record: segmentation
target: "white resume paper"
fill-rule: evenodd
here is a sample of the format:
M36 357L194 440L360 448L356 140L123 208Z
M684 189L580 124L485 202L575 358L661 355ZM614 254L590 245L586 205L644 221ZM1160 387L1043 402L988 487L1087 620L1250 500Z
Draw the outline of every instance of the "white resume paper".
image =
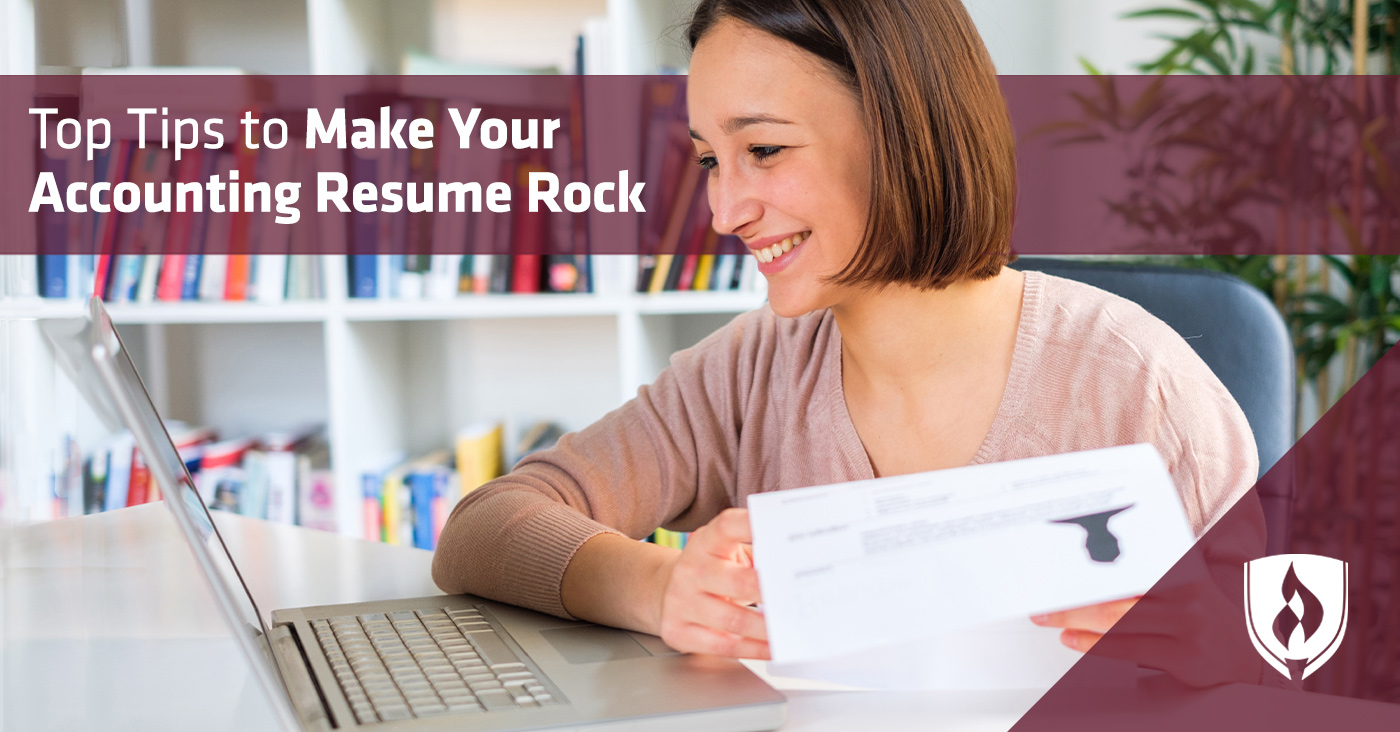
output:
M904 644L994 622L1139 595L1149 589L1192 545L1194 537L1173 482L1153 446L1142 444L749 496L754 555L773 660L781 664L839 657Z

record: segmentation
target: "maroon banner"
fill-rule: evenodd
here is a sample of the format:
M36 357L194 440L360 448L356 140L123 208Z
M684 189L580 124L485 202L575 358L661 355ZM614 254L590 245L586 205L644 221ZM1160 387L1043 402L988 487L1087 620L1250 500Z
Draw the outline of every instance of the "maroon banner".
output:
M459 76L315 77L311 76L0 76L0 252L5 254L142 253L668 253L699 245L731 253L744 251L732 236L710 241L702 178L692 200L683 77ZM1400 254L1400 113L1395 77L1002 77L1002 85L1018 138L1020 188L1012 247L1020 254Z
M1400 352L1392 351L1371 368L1230 511L1202 536L1194 547L1014 726L1016 731L1140 729L1153 730L1400 730L1400 578ZM1097 688L1099 658L1128 659L1149 670L1134 688ZM1260 497L1296 495L1289 520L1265 521ZM1264 530L1286 534L1289 554L1264 559Z

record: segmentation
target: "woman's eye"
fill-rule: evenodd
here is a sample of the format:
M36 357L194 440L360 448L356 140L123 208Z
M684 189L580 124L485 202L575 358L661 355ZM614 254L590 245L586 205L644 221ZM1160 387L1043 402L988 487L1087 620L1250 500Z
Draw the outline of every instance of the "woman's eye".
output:
M711 155L706 155L704 156L698 156L694 158L696 164L706 170L713 170L717 165L717 159Z
M775 155L783 149L784 146L766 145L760 146L753 146L749 148L750 153L754 155L760 161L767 159Z

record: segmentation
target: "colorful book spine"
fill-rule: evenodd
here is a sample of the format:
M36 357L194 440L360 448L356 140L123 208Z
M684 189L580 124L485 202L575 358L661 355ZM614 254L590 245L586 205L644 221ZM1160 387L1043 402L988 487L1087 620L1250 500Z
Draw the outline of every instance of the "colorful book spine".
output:
M373 473L368 473L363 476L362 492L363 496L364 536L366 540L384 542L385 538L384 532L382 482Z

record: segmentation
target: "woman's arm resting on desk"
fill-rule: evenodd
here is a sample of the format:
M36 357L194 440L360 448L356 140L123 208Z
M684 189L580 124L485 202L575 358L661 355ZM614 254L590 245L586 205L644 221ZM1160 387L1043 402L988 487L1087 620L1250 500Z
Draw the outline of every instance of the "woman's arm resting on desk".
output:
M746 510L729 509L693 533L683 551L635 541L613 534L599 534L580 547L564 574L561 591L564 607L575 617L661 636L672 647L680 651L748 658L769 658L763 615L748 605L759 602L758 578L751 561L751 537Z
M453 511L442 532L432 569L435 582L447 593L471 593L565 617L572 616L656 633L661 630L659 604L669 578L662 565L679 561L671 551L637 541L662 525L682 530L701 526L732 505L736 454L756 363L769 363L772 354L761 349L760 313L741 316L694 348L678 353L654 384L640 388L637 397L583 430L565 435L555 447L528 455L507 475L468 493Z

